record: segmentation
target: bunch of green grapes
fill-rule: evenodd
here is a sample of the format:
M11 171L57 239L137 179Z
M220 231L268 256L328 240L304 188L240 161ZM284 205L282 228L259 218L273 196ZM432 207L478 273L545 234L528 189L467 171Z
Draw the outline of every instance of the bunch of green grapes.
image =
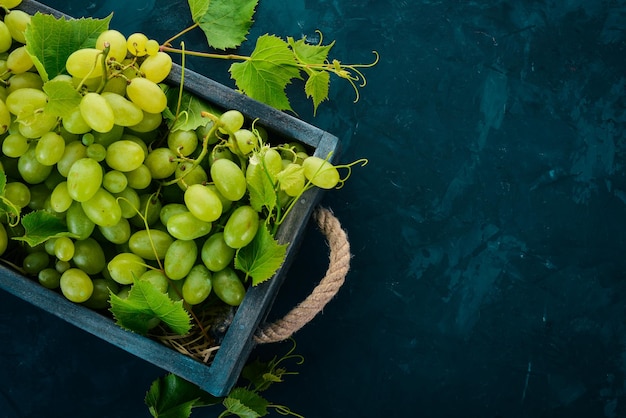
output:
M24 46L24 31L30 18L24 11L10 11L0 23L0 75L0 103L1 165L7 179L4 198L25 213L44 210L62 221L71 235L50 239L35 247L25 247L20 264L26 274L36 276L43 287L58 289L71 301L99 309L107 309L110 291L123 298L136 280L147 280L174 300L184 300L188 309L212 300L236 306L244 299L245 285L234 265L235 252L251 243L261 225L276 226L296 199L310 187L332 188L342 181L336 168L324 159L309 155L301 144L293 143L270 147L265 130L252 124L237 110L207 115L207 123L195 130L169 130L162 115L168 103L161 85L172 68L172 58L159 50L159 43L137 32L127 37L112 29L99 35L95 47L77 50L67 58L66 73L53 80L70 83L82 95L81 104L61 118L46 113L47 96L42 88L44 84ZM261 175L276 195L276 208L252 207L248 186ZM9 238L25 233L19 225L12 225L6 216L0 224L0 252L18 245Z

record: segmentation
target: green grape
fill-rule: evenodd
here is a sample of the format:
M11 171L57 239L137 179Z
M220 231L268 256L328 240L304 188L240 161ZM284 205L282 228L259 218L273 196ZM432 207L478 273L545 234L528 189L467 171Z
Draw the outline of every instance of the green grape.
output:
M242 155L247 155L256 147L258 143L258 139L256 135L251 131L247 129L240 129L233 133L237 144L237 146Z
M247 205L239 207L233 211L224 227L224 239L228 246L235 249L238 249L243 247L250 243L254 238L259 226L259 217L257 212L251 207Z
M99 188L93 197L90 199L81 203L83 209L88 218L92 220L96 225L103 226L112 226L118 223L121 218L121 209L114 196L102 188Z
M208 161L209 165L213 165L214 162L221 159L226 159L230 160L234 162L237 158L227 147L215 146L209 155Z
M93 79L102 77L103 73L103 54L101 50L96 48L82 48L84 49L79 49L70 54L66 61L66 69L69 74L82 81L84 79L93 78Z
M202 221L194 216L191 212L184 212L182 213L174 214L167 220L167 230L170 234L173 237L180 240L191 240L199 238L210 233L212 227L211 223Z
M236 250L228 246L224 240L224 235L222 231L211 235L204 243L201 250L201 257L202 261L207 268L212 271L215 272L222 270L232 263Z
M22 1L23 0L3 0L1 1L0 2L0 6L4 7L6 9L12 9L20 5Z
M147 79L155 83L161 83L169 74L172 67L172 59L168 53L158 51L157 53L146 58L140 66L140 70Z
M97 143L93 143L89 145L88 144L86 152L87 157L92 159L98 162L104 161L106 157L107 151L105 147L101 144Z
M181 180L177 183L181 190L186 190L188 186L195 184L205 184L208 180L208 176L206 172L202 166L198 165L194 166L194 164L185 160L184 162L178 163L174 176L174 177Z
M94 239L90 237L82 240L77 240L74 242L75 250L72 260L75 266L79 268L88 274L94 275L103 271L106 266L106 258L102 246Z
M106 132L99 132L95 131L91 132L94 136L94 143L98 143L102 145L106 148L115 142L121 139L124 133L124 127L116 125L113 125L113 127L110 131Z
M73 266L69 262L58 260L57 260L54 266L55 270L61 274Z
M31 16L27 13L23 11L19 10L12 10L4 16L4 22L7 26L10 32L13 39L22 44L26 44L26 41L24 33L31 20Z
M59 273L56 269L48 267L49 268L45 268L38 273L38 282L43 286L49 289L55 289L59 288L60 284L61 273Z
M6 229L2 223L0 223L0 256L4 254L4 253L8 247L8 235L6 231Z
M122 140L128 140L135 143L141 147L144 153L144 160L147 155L148 155L149 151L148 147L143 139L135 135L126 133L119 139Z
M149 56L155 56L160 50L160 46L159 42L153 39L149 39L146 43L146 51Z
M161 125L162 119L162 115L160 112L156 113L152 113L144 111L142 121L136 125L129 127L132 131L141 133L145 133L154 131Z
M127 40L123 34L116 30L109 29L101 33L97 38L95 47L103 51L108 43L109 51L107 56L107 60L113 59L116 61L121 63L126 58L127 52Z
M54 165L62 158L65 148L65 141L62 136L54 132L46 132L38 141L35 150L37 160L44 165Z
M96 278L92 280L93 284L93 292L91 296L87 301L83 302L83 305L95 310L106 309L110 307L109 300L110 292L115 293L118 289L117 283L111 280L107 280L103 278Z
M264 168L273 180L275 180L276 176L283 168L282 162L282 158L279 152L275 149L271 148L266 151L264 155Z
M169 247L165 255L163 264L165 273L170 279L175 280L183 279L190 271L196 262L198 251L195 241L191 240L182 240L176 239Z
M107 148L107 152L105 160L108 166L115 170L122 172L130 172L140 167L144 162L145 154L141 146L136 142L129 140L120 140L113 143Z
M132 188L137 190L141 190L147 188L151 184L152 180L152 176L149 168L145 164L141 164L137 169L125 173L128 182L128 186Z
M188 210L184 204L180 203L170 203L163 205L159 215L160 220L163 225L167 225L169 218L175 214L181 213L188 212Z
M288 162L284 170L288 173L287 176L288 180L281 180L280 185L281 189L285 191L288 196L295 197L299 195L303 190L305 185L305 181L304 172L302 168L299 164Z
M122 244L127 243L131 236L131 227L129 222L127 218L122 217L119 222L115 225L106 227L98 226L101 233L109 242L116 244Z
M86 157L86 147L82 143L78 141L74 141L66 144L63 156L57 163L56 167L59 172L62 176L67 177L71 168L75 162L81 159Z
M139 277L139 280L144 280L149 282L159 291L163 293L167 292L169 286L169 282L167 277L161 270L157 270L149 269Z
M28 150L18 158L18 170L23 180L30 184L37 184L43 182L49 176L52 171L53 166L47 166L40 163L36 158L35 145L32 143Z
M52 237L45 241L44 245L44 249L48 255L54 256L54 248L57 238L53 237Z
M125 96L126 92L127 81L121 77L111 77L106 83L102 91L103 92L108 92L117 94L121 96Z
M22 88L14 91L7 96L5 103L9 111L14 115L19 116L34 112L35 110L44 108L48 99L46 93L41 90L32 88Z
M105 173L103 177L102 186L108 191L112 193L120 193L126 188L128 184L128 180L124 173L116 170L112 170Z
M22 135L18 133L14 133L7 135L2 143L2 150L3 154L9 157L13 158L17 158L27 152L29 148L29 143L27 138Z
M311 183L318 187L325 189L330 189L335 187L338 183L340 179L339 172L331 163L321 158L315 156L311 156L304 160L302 165L304 169L304 175Z
M122 212L122 217L129 219L135 216L140 205L140 198L138 194L134 188L130 187L126 187L123 191L113 194L117 200Z
M27 51L25 45L20 47L16 48L11 52L7 58L7 66L9 70L14 74L18 74L23 73L29 70L33 66L33 62L31 57Z
M32 139L41 137L46 133L54 129L58 122L58 118L54 115L47 112L45 110L34 112L28 119L28 123L19 123L18 129L21 134L28 138ZM23 88L17 91L25 90Z
M102 183L103 174L103 170L100 164L96 161L90 158L81 158L72 164L67 176L67 186L70 196L75 200L79 202L83 202L91 199L100 188Z
M154 225L159 219L160 212L162 208L162 202L153 194L144 194L140 196L139 208L141 215L137 214L130 219L131 224L139 228L144 228L146 223L150 226Z
M211 177L216 187L225 198L232 201L239 201L245 194L247 186L245 176L237 164L227 159L219 159L212 164L210 170Z
M161 147L154 149L149 153L144 162L150 171L152 178L157 179L164 179L174 174L177 167L176 156L169 148Z
M61 275L60 282L60 289L64 296L69 300L73 302L79 303L87 301L92 295L94 286L90 277L83 271L77 268L70 268Z
M219 198L211 189L199 184L193 184L188 187L184 194L184 201L189 211L197 218L205 222L214 222L222 215L222 205Z
M81 136L81 143L86 146L88 147L93 144L94 144L95 140L95 137L92 132L87 132Z
M157 229L153 229L149 230L141 230L132 234L128 242L131 251L146 260L161 260L165 258L167 250L174 240L168 233Z
M113 111L115 124L124 127L136 125L142 121L144 114L141 108L129 100L119 94L107 92L102 92L100 95L106 99Z
M123 285L132 284L135 279L137 279L146 272L147 268L143 259L139 256L133 253L124 252L116 255L107 263L107 268L112 279L118 283Z
M128 98L143 110L150 113L159 113L165 110L167 106L167 98L159 85L145 78L136 77L130 80L126 92Z
M10 93L16 90L23 88L29 88L42 89L43 85L43 81L41 77L38 73L30 72L23 72L25 73L16 74L12 76L8 81L7 93Z
M241 129L244 123L244 117L242 113L236 110L228 110L221 115L219 119L219 125L218 130L222 133L228 134L233 133Z
M36 251L26 255L23 260L22 267L25 273L32 275L38 274L42 270L49 266L50 259L49 255L44 251Z
M197 149L198 145L198 137L195 131L191 130L176 130L169 133L167 138L168 148L175 153L179 153L184 156L189 156Z
M214 292L218 297L221 300L225 303L232 306L239 306L243 300L246 292L243 284L233 269L227 266L226 268L214 273L211 278L212 286Z
M76 107L73 109L62 118L63 127L69 132L73 134L81 135L90 132L91 128L83 118L79 107Z
M74 201L69 193L67 186L67 182L63 181L56 186L53 190L50 196L50 204L53 210L60 213L62 212L66 212Z
M9 29L7 25L2 21L0 21L0 53L6 52L11 48L13 40Z
M95 131L103 133L111 131L115 123L115 118L113 110L107 100L99 94L93 92L89 92L82 98L79 106L81 114L85 122Z
M80 202L73 201L73 202L67 210L65 219L67 226L69 232L76 235L78 240L83 240L89 237L95 228L95 224L85 213Z
M31 195L29 188L25 184L21 182L16 181L14 182L10 182L5 184L4 193L4 197L8 200L13 204L19 208L25 208L30 201Z
M196 305L202 303L208 297L212 290L211 273L204 265L199 264L193 267L185 279L182 286L182 295L184 300L190 305Z
M70 261L74 255L75 248L74 243L71 238L65 237L60 237L55 240L54 249L54 254L56 258L62 261Z
M127 37L127 48L129 53L135 56L140 57L145 56L147 53L146 46L149 40L145 34L141 33L134 33Z

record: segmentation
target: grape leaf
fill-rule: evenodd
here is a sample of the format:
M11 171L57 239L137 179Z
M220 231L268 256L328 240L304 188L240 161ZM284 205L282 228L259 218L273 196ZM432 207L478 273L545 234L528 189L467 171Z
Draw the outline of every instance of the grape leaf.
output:
M56 18L51 15L38 12L32 18L25 32L26 42L26 50L32 58L34 64L42 78L45 82L64 72L66 60L72 52L78 49L89 47L94 47L97 37L108 28L112 14L103 19L85 18L76 19Z
M208 43L212 48L224 50L230 48L237 48L245 39L253 22L252 18L259 0L188 0L192 15L193 21L198 24L205 34Z
M27 242L32 247L40 244L51 238L56 238L65 236L75 238L78 236L67 231L66 225L56 216L44 210L37 210L26 215L22 218L22 222L25 232L23 236L14 237L13 239Z
M269 404L269 402L256 393L247 389L241 387L237 387L230 392L228 396L224 399L223 404L229 413L239 416L241 418L255 418L262 417L268 414L267 408Z
M182 300L175 302L170 299L168 295L159 291L151 282L144 280L136 280L133 285L126 299L123 299L112 293L111 296L111 311L120 326L140 334L144 335L148 332L149 321L157 318L166 324L176 333L182 335L186 334L191 328L190 319L189 315L183 306Z
M250 165L246 174L246 178L250 199L250 206L258 212L260 212L266 207L270 213L275 207L277 202L276 195L273 184L261 165L258 161L262 154L258 153L250 159Z
M280 172L276 176L282 190L286 190L291 187L295 187L300 186L300 190L304 185L304 169L301 165L297 164L289 164Z
M197 386L173 374L168 374L162 378L154 381L146 395L145 402L152 416L156 418L189 418L192 407L214 405L220 402L221 398L217 398L203 391Z
M335 41L328 45L320 45L307 43L305 38L296 41L291 37L287 38L288 43L298 60L307 64L322 64L326 62L330 49L334 46Z
M293 78L301 78L294 55L285 41L276 36L267 34L259 37L249 60L231 65L229 70L238 88L247 95L280 110L292 110L291 106L285 92L285 88Z
M168 106L163 116L168 120L168 125L171 131L182 130L194 130L201 126L205 126L211 120L206 118L202 117L201 113L205 111L218 116L222 113L209 104L183 89L180 110L178 119L176 118L175 113L178 106L179 92L179 88L173 88L165 85L164 89L168 102Z
M279 244L271 235L265 224L259 226L258 230L252 242L246 246L237 250L235 261L235 267L240 270L246 273L246 279L251 276L253 287L271 278L284 261L288 244Z
M309 76L305 84L305 92L308 98L312 98L314 106L314 116L319 105L328 98L330 79L330 74L326 71L317 71L311 70L307 72Z
M53 80L45 83L43 89L48 97L48 101L45 107L45 111L51 114L62 118L69 114L74 109L79 106L82 96L77 92L72 83L68 81Z

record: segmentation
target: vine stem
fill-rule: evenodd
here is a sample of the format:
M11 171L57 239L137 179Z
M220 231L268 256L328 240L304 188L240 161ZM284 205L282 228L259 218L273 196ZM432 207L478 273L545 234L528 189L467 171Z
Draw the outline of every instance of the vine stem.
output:
M196 56L206 58L211 58L229 60L234 60L247 61L251 59L251 57L234 54L224 54L203 52L193 51L184 51L186 55ZM178 53L183 53L183 51L183 50L169 46L164 45L160 48L163 52Z
M199 23L197 22L192 25L181 31L177 34L173 36L163 43L162 48L171 45L171 42L190 31L198 27L199 27Z

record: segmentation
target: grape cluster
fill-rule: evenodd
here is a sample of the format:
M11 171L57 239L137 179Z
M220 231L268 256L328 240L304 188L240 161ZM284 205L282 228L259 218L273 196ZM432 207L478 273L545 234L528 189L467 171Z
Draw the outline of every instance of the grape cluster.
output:
M61 118L50 114L44 109L48 100L43 81L25 47L24 31L31 16L14 9L0 23L0 103L1 165L7 179L4 198L24 213L43 210L62 221L72 235L52 238L35 247L24 246L21 266L26 274L35 275L44 287L60 290L69 300L98 309L108 308L109 291L124 298L135 280L147 280L174 300L184 300L188 308L205 302L211 293L227 305L240 305L245 293L245 285L233 262L236 252L250 244L262 225L280 221L276 212L251 203L249 188L253 176L267 178L283 214L308 187L333 188L340 182L339 173L327 160L308 155L306 149L297 142L270 148L265 130L247 121L237 109L208 115L206 124L194 130L170 130L162 114L167 108L167 98L161 85L171 71L172 59L159 49L159 43L137 32L127 37L115 30L107 30L98 37L95 47L79 49L67 58L66 73L52 79L70 84L81 94L80 104ZM23 227L11 223L6 215L0 224L0 251L6 251L10 238L24 233Z

